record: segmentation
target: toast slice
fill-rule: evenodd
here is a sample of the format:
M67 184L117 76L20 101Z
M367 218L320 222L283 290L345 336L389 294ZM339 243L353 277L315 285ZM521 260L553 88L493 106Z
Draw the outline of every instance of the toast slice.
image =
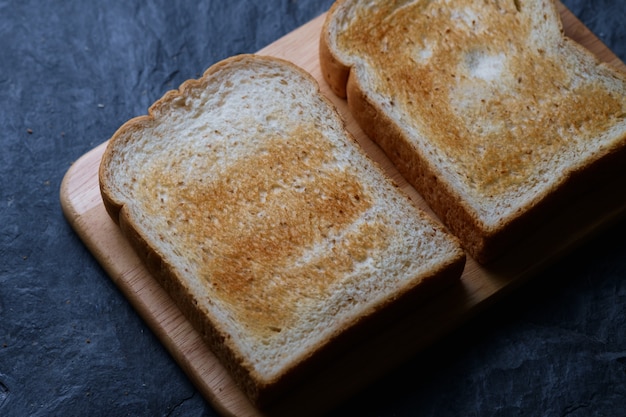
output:
M303 70L283 60L243 54L225 60L209 68L200 79L184 82L179 90L169 92L150 107L148 115L129 120L112 136L103 157L99 171L100 189L106 209L153 274L203 336L211 348L254 404L264 408L312 368L385 323L429 293L459 280L466 257L457 239L416 207L366 155L345 129L336 109L321 94L317 82Z
M564 36L559 14L553 0L397 0L340 0L333 5L326 18L320 39L320 58L323 75L335 94L346 98L352 114L367 135L376 141L407 180L423 197L443 223L460 239L468 253L480 263L489 263L513 244L570 202L573 196L616 175L623 175L626 162L626 77L624 73L601 63L584 48Z

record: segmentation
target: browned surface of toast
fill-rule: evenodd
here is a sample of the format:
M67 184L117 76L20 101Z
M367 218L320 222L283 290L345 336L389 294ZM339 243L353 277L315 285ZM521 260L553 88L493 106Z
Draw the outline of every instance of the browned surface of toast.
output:
M615 174L626 161L626 129L623 122L626 112L625 75L598 63L579 46L562 36L557 12L551 1L485 2L461 1L445 5L435 2L383 2L367 7L347 1L336 2L331 10L322 35L320 56L324 75L332 90L342 96L347 95L352 115L367 134L377 142L400 171L427 201L443 222L461 238L470 254L480 262L489 262L522 236L528 227L537 227L549 212L567 205L570 192L590 183L604 181L596 166L604 168L613 163ZM616 139L604 140L605 134Z
M413 204L355 142L332 105L320 93L318 84L308 73L289 62L271 57L244 54L228 58L210 67L200 79L185 82L179 90L169 92L150 107L148 115L132 119L120 127L109 142L100 167L100 186L105 207L151 272L166 289L256 406L267 405L311 368L323 366L332 351L357 343L356 336L374 333L395 317L390 312L413 305L429 291L448 286L460 277L466 257L457 239Z

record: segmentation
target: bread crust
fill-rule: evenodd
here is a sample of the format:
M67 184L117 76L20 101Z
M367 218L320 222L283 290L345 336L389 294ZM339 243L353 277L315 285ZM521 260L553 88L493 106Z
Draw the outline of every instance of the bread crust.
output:
M351 67L340 61L331 50L330 45L330 19L326 19L323 24L319 44L319 59L324 78L334 94L341 98L346 98L346 90ZM328 15L332 15L335 10L339 7L341 2L335 2L328 11Z
M623 176L623 169L618 168L626 163L626 134L622 134L621 145L608 149L599 149L586 165L568 172L560 181L549 186L538 196L515 212L495 224L487 225L480 216L450 184L443 174L435 168L431 159L420 149L416 148L412 139L402 127L389 114L390 110L384 108L371 96L372 86L363 86L359 80L364 78L355 75L355 68L343 58L342 54L349 55L353 52L337 52L341 47L335 45L338 28L334 26L334 15L349 1L339 0L333 4L326 18L320 38L320 65L326 82L337 96L346 98L350 112L364 132L378 144L405 179L416 189L443 223L460 239L468 254L481 264L490 263L523 237L530 228L540 227L554 213L568 205L574 195L584 193L585 189L609 176ZM570 44L572 54L591 55L584 48L563 35L561 40L562 44ZM612 74L622 82L626 75L601 63L594 58L596 67ZM554 1L545 2L546 13L559 15ZM375 75L367 75L368 83L374 83ZM562 34L562 23L558 19L557 30ZM526 5L515 3L518 9Z

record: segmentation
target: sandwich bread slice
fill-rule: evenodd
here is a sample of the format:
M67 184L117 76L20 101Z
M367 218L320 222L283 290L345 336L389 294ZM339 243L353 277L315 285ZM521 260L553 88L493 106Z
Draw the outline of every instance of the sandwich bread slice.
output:
M613 175L623 175L626 164L626 74L600 62L581 46L564 36L558 11L553 0L338 0L327 14L320 40L320 59L323 75L335 94L346 98L351 112L366 134L378 143L406 179L416 188L440 219L462 242L469 255L482 264L489 263L562 207L566 207L576 193L601 183Z
M165 288L254 404L263 408L276 399L292 384L328 357L384 324L431 292L456 282L463 270L465 255L457 239L415 206L368 156L348 133L334 107L321 94L316 80L297 66L275 58L241 54L210 67L200 79L187 81L152 105L147 115L130 120L115 133L105 151L99 171L100 188L105 207L156 279Z

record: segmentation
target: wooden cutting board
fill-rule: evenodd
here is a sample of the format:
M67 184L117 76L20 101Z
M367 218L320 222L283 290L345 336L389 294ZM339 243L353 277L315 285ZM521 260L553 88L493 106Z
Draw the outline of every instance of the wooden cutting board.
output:
M298 388L270 414L300 415L315 414L339 402L416 354L425 347L456 328L474 314L517 288L540 270L602 229L623 218L626 213L626 201L620 193L603 192L616 184L607 184L582 197L568 210L526 239L496 263L486 268L469 259L459 284L425 303L383 334L371 335L369 341L336 361ZM253 407L234 384L227 373L165 292L148 273L105 211L99 192L97 172L106 142L79 158L65 175L61 188L61 203L66 218L115 283L169 351L196 386L217 411L226 416L259 416L264 415ZM397 172L377 146L364 135L349 114L345 101L335 98L323 81L318 62L318 40L324 14L258 52L288 59L311 73L320 83L322 90L334 103L347 122L347 126L365 149L411 197L417 205L430 212L425 203ZM626 70L626 66L609 50L562 4L558 3L566 34L596 54L601 60ZM625 188L622 179L619 187Z

